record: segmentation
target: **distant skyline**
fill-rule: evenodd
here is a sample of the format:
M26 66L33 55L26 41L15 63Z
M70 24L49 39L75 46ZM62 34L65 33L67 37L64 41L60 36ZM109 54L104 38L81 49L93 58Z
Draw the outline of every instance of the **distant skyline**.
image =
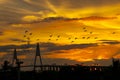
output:
M78 64L82 63L89 64L98 63L102 65L111 65L111 57L120 58L120 36L119 38L120 32L120 0L0 0L0 61L1 59L0 65L2 61L6 59L11 60L14 47L15 48L17 48L19 58L25 61L25 64L32 64L35 53L35 43L40 42L41 49L41 53L43 60L43 64L50 64L54 63L59 64L66 64L64 63L73 64ZM29 47L25 46L29 44Z

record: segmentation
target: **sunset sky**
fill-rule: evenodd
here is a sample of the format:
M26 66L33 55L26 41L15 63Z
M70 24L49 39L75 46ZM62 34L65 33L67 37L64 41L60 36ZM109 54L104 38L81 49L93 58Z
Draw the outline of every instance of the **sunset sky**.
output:
M111 57L120 58L120 4L120 0L0 0L0 60L2 65L2 61L7 60L5 59L12 60L13 50L15 47L17 50L19 58L25 62L24 64L32 64L35 55L35 51L36 43L39 42L40 44L40 48L43 61L43 64L50 64L54 63L59 64L78 64L85 63L86 65L96 63L98 63L102 65L111 65ZM27 42L29 38L30 43L28 46Z

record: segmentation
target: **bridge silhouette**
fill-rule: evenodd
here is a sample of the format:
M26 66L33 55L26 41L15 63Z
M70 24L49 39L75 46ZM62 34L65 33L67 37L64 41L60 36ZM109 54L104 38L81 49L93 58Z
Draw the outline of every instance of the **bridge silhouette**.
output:
M114 59L113 57L112 61L113 65L111 66L102 66L98 65L90 66L78 65L80 64L74 65L55 65L57 64L51 65L44 65L42 62L42 60L40 52L40 48L39 43L37 43L36 48L36 52L33 65L24 65L24 66L21 64L25 63L19 59L18 60L17 53L17 49L14 49L13 56L12 65L9 65L9 61L4 61L4 63L1 70L0 71L0 79L3 80L27 80L25 79L30 80L81 80L79 79L88 80L119 80L120 78L120 63L119 59ZM30 67L34 68L30 71L21 71L21 68L28 68ZM37 58L39 58L39 64L37 64ZM35 69L38 68L37 70Z
M23 65L25 66L21 65L21 64L25 63L23 62L18 59L17 52L16 48L14 49L12 63L12 67L17 67L22 68L33 67L34 72L36 69L37 68L39 68L39 71L59 71L64 70L62 69L74 71L75 70L79 67L86 70L91 71L97 71L95 70L102 71L104 70L108 67L106 66L95 65L91 66L85 66L77 64L78 65L55 65L57 64L51 65L43 65L41 56L39 43L37 43L36 46L36 52L33 65ZM39 58L39 64L37 64L37 58Z

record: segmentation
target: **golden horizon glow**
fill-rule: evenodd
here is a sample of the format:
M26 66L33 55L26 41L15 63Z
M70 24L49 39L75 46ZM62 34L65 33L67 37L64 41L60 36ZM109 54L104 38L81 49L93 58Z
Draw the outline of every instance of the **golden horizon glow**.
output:
M73 60L82 62L89 61L95 61L95 59L101 60L102 59L109 59L113 57L118 58L119 58L119 53L116 54L115 52L118 52L120 48L120 46L118 45L113 45L115 46L111 45L99 45L101 46L87 48L83 49L76 49L66 50L62 50L60 51L64 53L58 53L57 51L55 52L51 52L50 54L43 56L46 58L60 58Z

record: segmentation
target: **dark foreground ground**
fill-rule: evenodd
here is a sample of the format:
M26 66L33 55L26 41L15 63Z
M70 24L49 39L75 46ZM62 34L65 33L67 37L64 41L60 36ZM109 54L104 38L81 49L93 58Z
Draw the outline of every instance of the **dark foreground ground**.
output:
M81 67L77 69L72 70L66 67L67 68L64 68L58 71L48 71L50 70L46 71L42 71L38 72L34 71L24 71L18 72L17 70L9 71L1 71L0 74L0 80L120 80L120 70L118 69L108 68L107 70L107 68L104 70L86 70L86 69Z

